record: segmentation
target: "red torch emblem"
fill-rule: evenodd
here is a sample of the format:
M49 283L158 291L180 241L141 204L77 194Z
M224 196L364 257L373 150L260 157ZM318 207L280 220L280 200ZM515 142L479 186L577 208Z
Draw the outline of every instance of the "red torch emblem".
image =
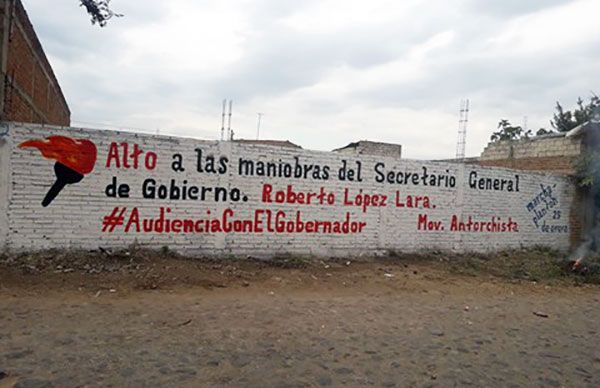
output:
M56 181L49 190L42 202L43 207L48 206L66 185L80 182L86 174L90 173L93 169L97 158L97 150L95 144L89 140L79 139L74 139L62 136L51 136L43 140L29 140L24 142L19 145L20 148L26 148L30 147L37 148L45 158L55 160L54 170L56 177Z

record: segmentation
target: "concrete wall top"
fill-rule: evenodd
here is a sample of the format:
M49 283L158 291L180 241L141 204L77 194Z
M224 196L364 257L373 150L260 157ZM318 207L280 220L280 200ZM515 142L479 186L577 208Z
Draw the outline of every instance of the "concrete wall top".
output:
M542 157L563 156L567 157L572 156L579 156L582 151L582 146L581 137L549 136L543 136L515 141L508 141L490 142L483 151L480 158L482 160L492 160L514 158L527 158Z

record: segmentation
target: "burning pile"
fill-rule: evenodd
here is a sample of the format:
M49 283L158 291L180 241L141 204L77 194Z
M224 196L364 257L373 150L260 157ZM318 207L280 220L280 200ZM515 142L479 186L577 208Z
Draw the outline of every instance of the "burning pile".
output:
M577 274L585 275L588 271L589 270L587 266L583 264L583 258L578 258L574 260L569 260L569 264L568 270L570 270L570 272L579 273Z
M600 245L598 244L600 241L600 226L595 226L587 236L586 240L566 259L565 268L567 272L585 276L591 275L600 277Z

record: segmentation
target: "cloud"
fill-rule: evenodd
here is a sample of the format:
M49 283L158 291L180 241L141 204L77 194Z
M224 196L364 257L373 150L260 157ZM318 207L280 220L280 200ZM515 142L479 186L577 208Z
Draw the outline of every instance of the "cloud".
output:
M501 1L487 0L469 0L467 3L468 7L475 11L475 12L499 18L505 18L538 12L542 10L557 6L566 4L572 0L529 0L525 1L521 0L505 0Z
M402 143L405 156L416 158L441 158L454 156L460 99L471 98L472 109L467 138L468 155L479 155L501 117L520 124L526 115L531 128L547 127L556 99L568 106L579 96L600 88L594 70L600 67L600 25L596 21L600 7L595 0L565 1L492 1L456 0L443 2L375 0L305 0L241 0L228 2L180 0L114 1L110 5L126 17L111 20L105 29L90 25L88 15L75 2L25 1L25 5L70 104L74 120L132 128L142 128L148 131L215 139L219 137L221 99L234 99L233 127L238 137L255 137L257 112L265 113L261 130L264 137L288 139L308 148L330 150L361 138Z

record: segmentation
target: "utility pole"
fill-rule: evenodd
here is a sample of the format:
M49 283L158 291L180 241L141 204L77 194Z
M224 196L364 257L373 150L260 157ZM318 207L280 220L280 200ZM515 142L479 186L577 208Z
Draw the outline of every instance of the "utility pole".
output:
M256 139L259 140L260 130L262 115L263 117L264 113L259 113L261 112L257 113L257 132Z

